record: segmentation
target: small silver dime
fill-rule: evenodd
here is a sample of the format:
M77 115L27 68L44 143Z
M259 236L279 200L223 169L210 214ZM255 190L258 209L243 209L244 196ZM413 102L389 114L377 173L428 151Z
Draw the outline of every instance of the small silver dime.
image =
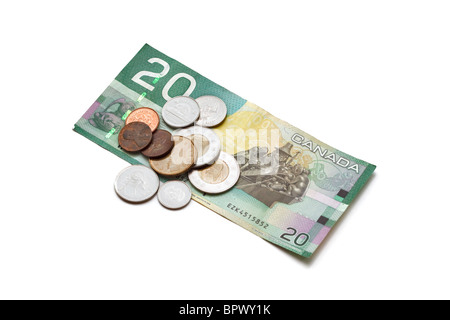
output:
M213 96L203 96L196 99L197 102L200 108L200 117L195 123L196 125L204 127L213 127L218 125L223 122L227 115L227 107L224 101L217 97Z
M181 96L182 97L177 97L170 100L165 104L162 110L162 116L164 121L170 126L176 128L182 128L191 125L199 118L200 114L200 109L198 103L193 99L189 97Z
M230 189L238 182L240 175L240 168L238 163L233 156L222 151L217 161L211 166L197 170L192 170L189 174L189 179L193 186L199 190L211 194L215 194L222 193Z
M193 126L188 128L175 130L172 134L175 136L182 136L190 139L194 144L197 150L198 154L196 163L194 167L197 168L207 165L212 165L216 161L220 154L221 150L221 143L220 139L215 132L211 129L198 126Z
M161 204L165 207L169 209L180 209L188 205L189 202L191 202L192 195L191 190L187 184L177 180L172 181L168 181L162 185L159 189L158 194L158 199Z
M179 209L185 207L191 200L192 194L190 189L188 185L183 182L179 181L168 181L161 186L158 193L158 199L161 204L165 207L169 209Z
M117 177L115 183L115 191L122 199L129 202L138 203L146 201L153 197L159 189L159 179L157 174L150 168L140 165L134 165L122 170Z

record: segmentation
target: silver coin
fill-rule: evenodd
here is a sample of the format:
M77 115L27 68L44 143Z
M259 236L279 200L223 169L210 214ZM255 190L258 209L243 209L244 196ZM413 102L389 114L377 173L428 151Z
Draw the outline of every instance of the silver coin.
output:
M169 209L179 209L185 207L191 200L192 194L190 189L188 185L183 182L179 181L168 181L160 187L158 194L158 199L161 204L165 207Z
M217 161L209 167L203 169L191 171L188 176L190 181L194 187L206 193L213 194L222 193L230 189L238 182L240 175L240 168L238 163L233 156L222 151Z
M200 114L200 109L198 103L193 99L189 97L181 96L183 97L177 97L170 100L165 104L162 110L162 116L164 121L170 126L176 128L182 128L191 125L199 118Z
M135 165L127 168L120 172L115 181L115 191L120 197L126 201L137 203L147 201L155 195L159 188L159 179L157 174L150 168L140 165Z
M200 118L194 124L205 127L213 127L218 125L223 122L227 115L227 107L224 101L217 97L213 96L203 96L196 99L197 102L200 108Z
M207 165L211 165L216 161L220 154L221 150L221 144L220 139L214 131L208 128L197 126L193 126L188 128L175 130L172 134L175 136L182 136L190 139L194 144L197 150L198 155L196 163L194 167L197 168Z

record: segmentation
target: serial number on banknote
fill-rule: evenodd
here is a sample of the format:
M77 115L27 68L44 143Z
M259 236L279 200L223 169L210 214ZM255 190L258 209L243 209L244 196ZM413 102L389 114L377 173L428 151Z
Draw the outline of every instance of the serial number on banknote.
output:
M231 203L230 202L227 206L229 209L235 212L240 214L243 218L247 218L249 221L266 229L269 227L269 224L255 216L250 214L246 211L236 206Z

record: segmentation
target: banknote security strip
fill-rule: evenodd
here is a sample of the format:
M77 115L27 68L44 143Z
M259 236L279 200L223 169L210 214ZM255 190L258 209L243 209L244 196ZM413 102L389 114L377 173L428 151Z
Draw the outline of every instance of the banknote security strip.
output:
M113 127L107 134L105 137L107 139L111 138L116 131L115 127L114 129Z
M144 91L138 99L137 98L137 103L139 103L146 97L147 93L145 92ZM129 110L127 112L128 114L128 116L130 112L131 114L131 110ZM156 84L155 81L154 84ZM155 80L157 83L156 79ZM123 120L125 120L124 118ZM129 111L129 113L128 112Z
M330 146L286 122L277 118L263 109L220 86L191 69L148 45L144 46L96 100L75 125L75 131L132 164L149 167L148 159L140 154L130 154L118 147L118 134L124 126L127 116L138 108L151 108L161 116L162 109L166 102L178 96L186 96L195 99L204 96L215 96L224 101L227 107L226 120L212 130L220 137L223 151L233 156L239 163L241 174L237 184L229 191L219 194L209 195L199 191L185 177L180 177L191 188L193 199L262 238L305 257L310 257L316 250L374 172L375 166ZM159 128L172 133L175 129L161 121Z

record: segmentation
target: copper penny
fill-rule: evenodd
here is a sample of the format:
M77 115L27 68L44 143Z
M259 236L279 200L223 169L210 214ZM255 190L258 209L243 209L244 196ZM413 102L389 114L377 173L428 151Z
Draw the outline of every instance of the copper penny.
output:
M172 150L174 146L174 142L172 139L172 134L165 130L157 129L153 134L152 140L149 146L140 152L144 155L149 158L158 158L166 155Z
M187 172L187 171L193 167L197 159L197 152L195 147L193 143L190 139L180 136L173 136L174 146L170 153L163 158L150 160L150 164L154 171L162 175L167 176L177 176Z
M140 122L132 122L124 127L120 132L118 138L121 148L128 152L135 152L140 151L147 147L150 143L152 139L152 132L150 128L147 124Z
M126 124L129 124L133 122L142 122L146 124L151 128L152 132L155 132L159 126L160 120L159 116L156 111L150 108L142 107L144 108L141 108L137 109L130 113L126 120Z

